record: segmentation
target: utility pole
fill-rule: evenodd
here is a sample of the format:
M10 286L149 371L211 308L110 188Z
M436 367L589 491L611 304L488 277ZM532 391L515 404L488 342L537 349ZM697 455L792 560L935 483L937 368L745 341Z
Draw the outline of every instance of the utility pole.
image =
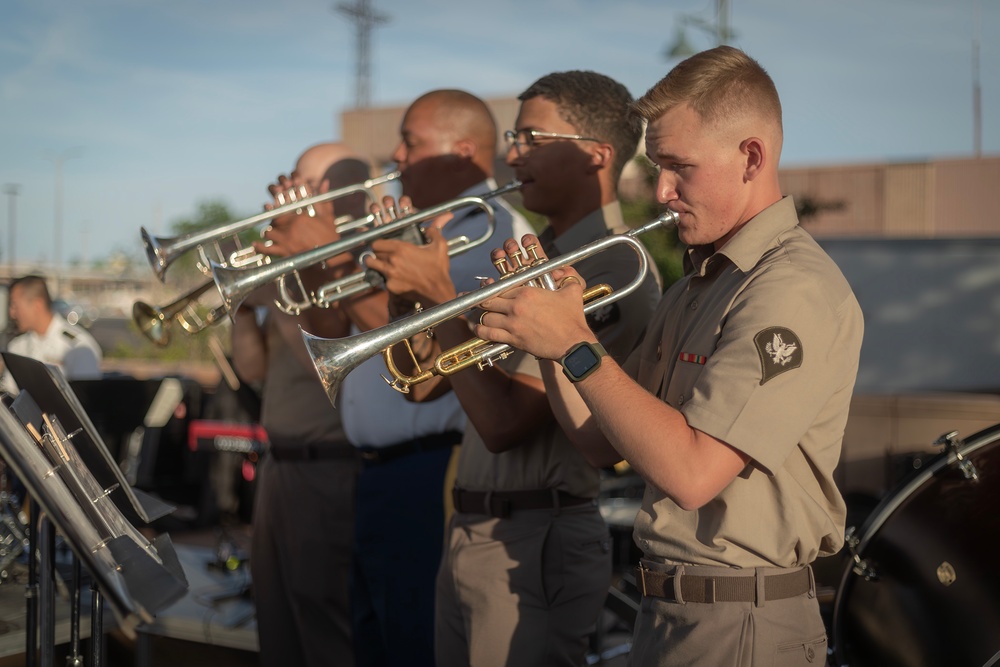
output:
M11 183L4 186L4 192L8 197L8 237L7 260L9 277L13 279L16 259L16 199L19 193L20 185Z
M977 159L982 157L982 124L981 101L980 68L980 7L979 0L974 0L974 31L972 47L973 103L973 133L974 155Z
M376 26L388 22L390 17L386 14L378 12L372 7L371 0L355 0L354 4L340 3L335 7L336 11L346 16L355 24L356 32L356 70L355 93L355 108L360 109L369 108L371 101L371 33Z
M716 46L727 44L736 36L730 25L730 0L715 0L716 16L714 21L708 21L700 17L688 14L683 14L679 16L674 42L664 50L663 54L667 60L681 59L695 54L697 50L691 45L687 38L686 31L686 26L694 26L712 35Z

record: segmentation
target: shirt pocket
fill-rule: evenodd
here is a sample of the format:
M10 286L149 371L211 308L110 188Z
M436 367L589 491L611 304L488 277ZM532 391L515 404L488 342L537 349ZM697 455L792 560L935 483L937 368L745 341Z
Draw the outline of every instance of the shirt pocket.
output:
M708 359L707 355L694 352L683 352L667 366L670 371L669 376L664 378L659 394L660 398L673 407L679 410L692 397L694 388L704 369Z

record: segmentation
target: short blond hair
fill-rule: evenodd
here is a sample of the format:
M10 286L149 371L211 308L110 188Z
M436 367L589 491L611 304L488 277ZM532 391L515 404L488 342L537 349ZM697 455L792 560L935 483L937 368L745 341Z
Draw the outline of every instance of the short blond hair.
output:
M669 111L683 104L689 104L704 122L714 124L722 124L751 115L774 124L780 136L782 123L781 104L774 82L761 65L742 51L729 46L720 46L699 53L681 62L631 106L633 111L648 122L654 121Z

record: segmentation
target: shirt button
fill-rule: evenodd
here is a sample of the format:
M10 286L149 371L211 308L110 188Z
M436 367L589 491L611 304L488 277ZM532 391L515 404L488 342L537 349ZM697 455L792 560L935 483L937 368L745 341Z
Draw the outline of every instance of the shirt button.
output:
M689 307L692 311L697 310L698 306L696 299L689 304Z
M806 651L806 656L808 661L811 662L814 660L815 656L815 651L813 647L808 647Z
M641 541L641 545L643 549L643 550L648 551L649 547L649 543L647 539L642 539Z
M681 393L678 397L677 402L678 406L682 405L685 399L684 395Z
M656 359L660 361L662 354L662 343L658 343L656 350Z

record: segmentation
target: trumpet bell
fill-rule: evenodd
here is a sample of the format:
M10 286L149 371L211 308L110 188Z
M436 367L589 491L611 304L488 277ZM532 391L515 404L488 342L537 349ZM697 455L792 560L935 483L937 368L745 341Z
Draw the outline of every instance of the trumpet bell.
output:
M166 239L153 236L143 227L141 230L141 237L147 259L155 274L162 283L165 279L165 273L171 259L168 255L167 249L170 245L171 239Z
M300 326L300 332L302 336L307 350L312 360L324 390L332 404L336 406L336 399L340 386L347 375L368 358L373 355L363 357L357 354L355 343L356 339L366 336L362 334L336 339L328 339L316 336L305 331Z
M138 301L133 304L132 316L135 323L145 337L158 346L164 347L169 344L170 338L169 328L161 310L144 302Z

